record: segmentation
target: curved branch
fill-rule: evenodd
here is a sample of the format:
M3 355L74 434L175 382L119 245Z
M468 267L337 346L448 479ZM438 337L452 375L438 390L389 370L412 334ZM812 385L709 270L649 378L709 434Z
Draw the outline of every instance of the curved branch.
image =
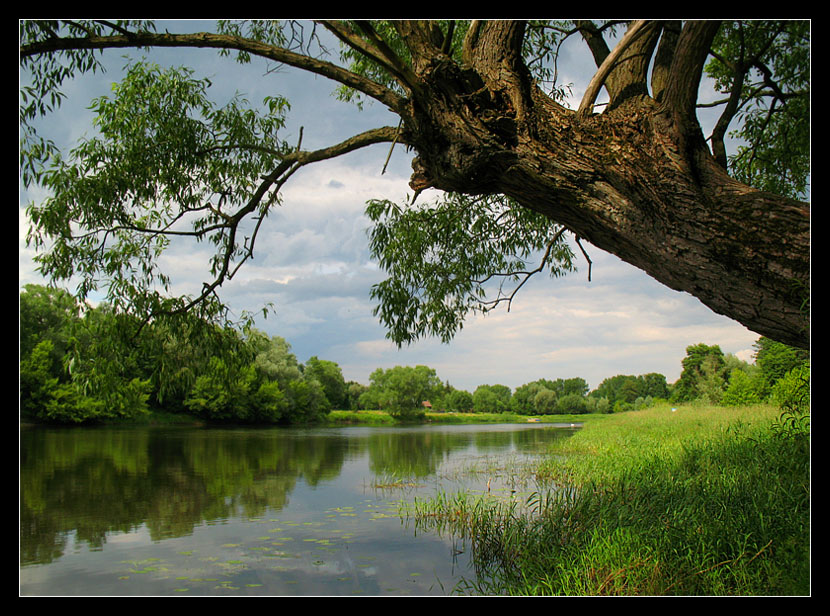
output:
M94 36L79 38L52 38L20 46L20 59L51 52L86 49L128 48L133 47L185 47L227 49L234 49L284 64L326 77L355 89L384 104L394 111L401 111L404 106L404 99L387 88L329 62L323 61L251 39L231 35L210 33L176 34L143 32L127 35L105 36Z
M690 21L685 24L678 37L674 54L669 73L666 80L663 103L666 109L673 110L681 116L689 118L694 116L698 91L704 65L709 53L712 42L721 25L721 21Z
M297 151L286 156L286 160L294 160L301 165L305 165L314 162L339 156L373 144L397 142L406 143L396 127L387 126L382 128L371 129L347 139L335 145L313 151Z
M529 279L536 274L544 270L548 262L553 246L567 229L565 227L561 227L546 245L546 249L539 264L535 269L528 271L517 271L493 274L481 281L473 281L479 284L482 284L494 276L514 277L523 276L522 280L512 292L508 295L501 295L501 285L499 291L499 297L493 300L479 302L487 310L491 310L503 301L507 301L507 311L509 312L514 298Z
M710 138L713 154L717 162L725 169L727 168L727 155L725 141L724 141L729 125L740 107L741 98L744 92L744 87L747 71L745 70L740 70L733 75L732 85L727 103L717 121Z
M245 262L252 258L256 238L264 216L259 217L253 233L246 246L243 258L231 269L231 260L235 247L235 240L238 226L244 218L256 210L269 190L276 186L277 192L296 171L305 165L339 156L373 144L392 141L398 130L394 127L383 127L363 132L335 145L314 151L305 151L297 150L285 156L273 172L263 177L261 183L247 204L229 218L228 224L222 226L228 229L230 234L226 242L220 271L213 281L204 285L201 294L183 306L168 314L178 314L186 312L203 301L227 280L232 279L234 275Z
M601 30L592 22L587 20L579 20L575 22L575 28L569 35L574 32L578 32L589 47L598 69L610 52L605 40L602 36Z
M651 81L652 95L655 101L661 102L670 75L671 65L674 55L678 39L682 26L681 22L676 20L671 20L662 22L661 37L654 59Z
M382 39L371 25L365 21L357 22L364 34L365 38L358 35L342 23L331 21L320 21L322 25L344 43L379 64L392 74L401 86L411 91L417 89L417 79L414 74L400 59Z
M638 20L632 24L621 40L605 58L586 89L578 109L578 115L584 117L590 114L601 89L612 70L616 67L617 63L621 56L641 34L649 28L654 26L654 22L645 20Z
M481 20L473 20L468 29L463 42L462 51L462 61L465 63L470 64L472 60L472 55L477 45L483 24Z

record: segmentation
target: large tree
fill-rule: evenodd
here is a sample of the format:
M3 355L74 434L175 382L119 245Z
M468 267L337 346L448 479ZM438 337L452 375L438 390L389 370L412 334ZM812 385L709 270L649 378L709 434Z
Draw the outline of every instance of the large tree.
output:
M613 253L673 289L689 292L711 308L768 337L803 349L809 347L809 205L803 201L809 193L809 21L636 21L608 22L474 21L318 22L310 35L292 22L219 22L215 32L178 34L157 31L151 22L21 21L20 58L26 77L21 93L21 173L25 184L41 183L52 195L29 208L34 245L50 249L39 256L42 272L53 277L81 276L81 295L106 280L113 306L145 315L200 310L208 316L223 312L214 292L252 253L258 228L280 198L280 189L300 167L381 142L404 145L416 153L410 185L416 196L431 187L447 197L429 205L373 203L367 211L375 223L370 246L391 279L373 289L381 319L399 344L427 334L450 339L469 310L486 310L505 301L537 270L557 275L573 268L566 233ZM259 57L326 77L341 85L340 96L360 104L370 98L398 114L400 125L379 127L314 152L279 140L288 103L276 95L266 100L266 113L256 114L237 99L218 109L205 94L210 83L182 70L166 70L136 61L111 96L93 101L99 135L83 140L68 157L57 156L55 145L34 130L36 118L59 105L64 80L99 67L101 49L195 46L237 53L240 62ZM166 278L155 266L168 238L183 234L216 243L212 277L196 297L172 298L164 295ZM583 39L597 66L578 108L565 107L557 78L558 46L573 36ZM697 98L704 73L724 95L714 133L705 137L697 116ZM342 46L339 58L310 51L318 30L334 36ZM494 280L514 280L514 288L485 297L485 284ZM740 146L730 155L728 135L739 137ZM603 88L608 102L597 104Z

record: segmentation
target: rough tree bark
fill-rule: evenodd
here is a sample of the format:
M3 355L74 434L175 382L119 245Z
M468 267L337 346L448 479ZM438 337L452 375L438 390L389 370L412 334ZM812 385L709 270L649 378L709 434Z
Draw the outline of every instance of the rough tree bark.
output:
M359 22L356 30L341 23L324 23L340 39L383 65L406 92L402 95L331 64L240 37L213 34L181 35L139 33L134 35L46 40L21 49L22 57L66 49L144 46L148 45L235 48L330 77L378 100L400 115L403 125L394 138L417 152L410 185L416 192L428 187L471 194L504 194L568 227L574 234L636 266L672 289L688 292L715 311L732 318L760 334L797 347L809 348L810 205L753 189L732 179L708 149L694 111L701 74L719 22L634 22L620 43L610 51L589 23L581 31L599 67L578 110L560 106L534 83L520 53L526 23L515 21L473 22L465 38L461 63L450 58L447 38L433 22L403 21L395 24L411 54L411 63L402 62L367 22ZM603 86L611 99L603 113L594 113L595 96Z
M415 191L427 187L470 193L503 193L567 226L578 236L636 266L672 289L688 292L718 313L731 317L756 332L797 347L809 348L809 316L804 304L809 292L809 205L756 190L731 179L709 151L694 111L701 72L718 22L691 23L663 38L649 96L646 81L648 62L660 34L660 24L645 24L616 61L617 66L604 81L610 96L609 108L600 114L591 113L591 97L577 112L556 104L532 83L519 54L523 24L519 22L486 22L471 30L462 67L449 61L429 39L426 30L407 26L407 40L420 57L416 70L419 81L404 112L404 139L419 152L411 185Z

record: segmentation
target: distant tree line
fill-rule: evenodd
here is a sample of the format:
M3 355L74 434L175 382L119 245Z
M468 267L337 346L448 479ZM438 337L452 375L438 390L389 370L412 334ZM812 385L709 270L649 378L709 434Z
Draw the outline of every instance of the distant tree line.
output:
M20 410L22 419L60 423L77 423L137 418L151 410L185 414L216 422L288 424L321 420L334 408L356 407L355 383L346 383L337 363L313 357L301 365L285 339L250 328L239 330L217 327L196 318L172 326L164 321L138 323L130 317L116 314L107 306L81 307L66 290L28 284L20 294Z
M481 384L472 393L441 382L434 370L425 366L378 369L370 377L370 384L356 400L360 409L386 409L398 416L423 414L426 402L433 411L488 413L513 413L531 415L610 413L642 409L661 403L677 404L698 402L711 405L737 406L769 402L783 406L799 406L804 411L809 401L809 353L762 337L755 343L755 364L746 362L733 355L725 355L717 345L698 344L687 347L680 378L670 385L663 374L618 375L604 379L595 390L590 390L588 383L580 377L536 380L512 389L504 384Z
M22 419L58 423L76 423L130 419L154 411L183 413L214 422L290 424L320 421L332 410L378 409L400 418L417 418L427 411L541 415L621 412L646 408L660 402L676 404L697 402L729 406L769 402L805 411L809 404L809 353L762 337L756 342L754 364L723 353L717 345L698 344L687 347L679 379L670 385L663 374L617 375L604 379L594 391L582 377L534 380L513 389L503 384L481 384L471 393L441 381L435 370L427 366L379 368L370 374L368 385L345 380L338 364L315 356L300 364L287 341L250 327L238 329L219 328L197 318L173 326L165 321L139 323L104 306L82 308L66 290L28 284L20 294L20 410Z
M755 344L754 364L743 361L732 355L725 355L717 345L698 344L687 347L680 377L671 389L671 400L675 402L686 402L701 401L709 404L733 406L770 402L788 407L798 407L802 410L807 410L809 399L810 362L809 351L795 348L762 336Z

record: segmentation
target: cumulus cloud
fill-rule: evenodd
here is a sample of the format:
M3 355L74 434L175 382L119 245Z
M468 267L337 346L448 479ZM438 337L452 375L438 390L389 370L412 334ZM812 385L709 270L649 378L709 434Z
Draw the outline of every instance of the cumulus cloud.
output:
M518 295L509 312L502 309L469 320L463 329L448 346L429 339L399 350L381 336L383 332L354 346L352 361L380 365L425 363L436 369L440 377L459 387L471 390L481 383L502 383L514 388L535 379L583 377L595 388L603 379L619 374L662 373L671 383L678 378L686 347L696 343L719 344L724 351L746 359L751 358L751 348L758 336L730 320L713 313L693 297L667 289L641 272L610 255L593 251L592 258L601 271L614 271L614 276L595 278L588 284L584 273L554 280L541 278L531 281Z
M690 295L672 291L612 256L592 248L592 281L588 283L585 263L579 272L560 279L534 278L520 291L509 312L501 308L484 317L471 317L450 345L427 339L398 350L372 314L371 286L385 276L369 259L365 203L374 197L401 201L407 196L411 157L400 147L395 148L386 174L380 174L390 146L382 143L345 157L304 168L286 184L281 201L264 222L253 258L220 292L236 311L255 311L273 301L277 314L257 323L262 330L288 339L301 362L314 355L340 363L346 378L367 383L369 374L378 367L425 364L435 368L442 379L471 391L481 383L500 383L515 387L538 378L583 377L594 388L605 378L619 374L663 373L670 382L678 378L686 347L695 343L719 344L724 351L749 360L756 335L730 320L715 314ZM211 54L167 51L153 58L165 58L171 65L196 64L197 75L208 75L225 96L240 88L253 104L266 95L283 94L293 102L285 138L297 138L302 125L304 149L326 147L362 130L398 122L386 109L370 106L367 113L357 114L349 105L332 99L332 83L288 70L263 80L261 66L241 66L230 60L220 63ZM205 278L211 254L207 245L175 246L161 264L174 274L174 291L196 292ZM572 105L578 104L583 85L593 70L591 57L583 55L571 73L560 73L559 84L574 83ZM23 243L25 219L20 215L20 282L40 282L31 266L31 255ZM94 92L106 90L124 61L118 59ZM73 137L85 130L78 123L59 129ZM569 64L570 42L563 47L562 68ZM78 89L81 108L88 101Z

